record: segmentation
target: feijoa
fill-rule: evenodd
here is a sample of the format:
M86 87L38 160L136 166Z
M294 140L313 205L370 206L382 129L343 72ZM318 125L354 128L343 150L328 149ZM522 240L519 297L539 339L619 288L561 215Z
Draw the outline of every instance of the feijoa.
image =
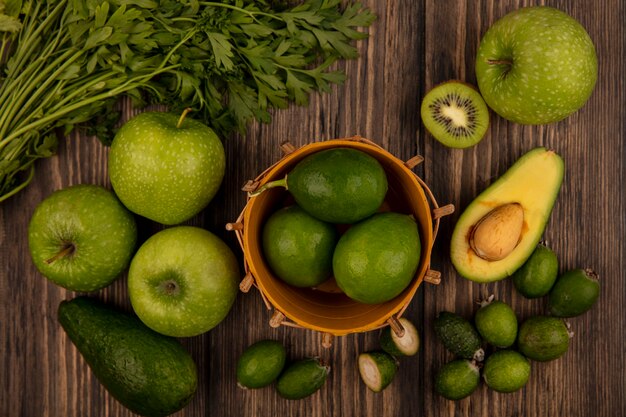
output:
M499 392L508 393L516 391L523 387L529 379L531 366L529 361L522 355L518 352L511 350L500 350L490 355L486 361L483 370L483 377L487 385L492 389Z
M513 345L516 339L518 327L517 319L515 314L511 307L502 301L493 300L493 294L489 299L481 303L482 307L477 312L475 316L475 322L476 328L484 340L494 346L501 348L505 348Z
M528 358L537 361L548 361L556 359L560 357L568 350L570 335L564 322L560 318L545 316L536 316L528 319L522 324L519 331L517 344L520 352Z
M284 368L286 356L286 351L284 347L280 342L273 340L261 340L248 347L239 358L237 365L237 381L240 386L246 388L259 388L264 387L272 383L280 374Z
M548 301L548 307L551 314L557 317L572 317L577 316L587 311L594 305L598 298L600 288L597 274L589 269L576 269L567 272L561 275L556 282L550 293Z
M481 346L481 339L478 333L471 323L462 317L454 313L444 311L439 313L434 323L434 328L436 333L446 348L451 352L462 358L474 359L481 362L484 358L484 352Z
M277 383L276 388L280 396L287 399L301 399L313 394L324 385L331 367L321 364L319 360L315 358L308 358L290 364L279 377Z
M379 392L383 390L390 384L394 377L398 368L398 363L392 356L385 352L379 351L360 354L358 360L359 373L364 383L374 392Z
M450 400L458 400L469 396L478 386L480 378L480 374L479 369L475 362L465 359L457 359L445 364L438 372L435 378L435 389L437 393Z
M309 287L317 285L328 279L332 273L332 259L335 246L338 238L338 234L334 226L313 217L296 205L292 205L281 209L272 214L264 225L262 238L265 257L275 275L284 281L294 286L301 287Z
M377 159L362 151L350 148L333 148L314 153L301 160L283 179L268 183L250 195L257 195L266 189L276 187L285 187L293 196L298 205L313 216L321 220L331 223L351 224L366 218L375 213L381 205L386 195L388 184L386 174L382 166Z
M512 276L513 283L518 292L525 297L530 299L545 296L550 290L554 284L557 278L559 265L558 260L554 252L549 248L539 243L529 258Z
M398 320L404 329L404 334L400 337L389 327L384 328L380 337L380 345L383 350L393 356L413 356L418 352L420 344L419 334L415 326L406 318L403 317Z

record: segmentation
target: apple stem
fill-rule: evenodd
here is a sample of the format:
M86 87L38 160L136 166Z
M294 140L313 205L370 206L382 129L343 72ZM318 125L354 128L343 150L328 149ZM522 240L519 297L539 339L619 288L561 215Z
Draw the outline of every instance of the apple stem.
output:
M255 191L247 193L249 197L253 197L257 196L266 190L269 189L277 187L284 187L287 191L288 189L287 176L285 176L285 178L266 183L261 187Z
M514 63L510 60L504 59L500 60L487 60L488 64L493 65L506 65L510 66Z
M189 107L184 109L180 117L176 126L177 128L181 128L182 124L184 121L186 117L192 110L193 109Z
M72 244L66 244L63 248L62 250L52 257L46 260L45 261L46 264L51 264L56 261L67 256L74 252L75 248L76 247Z

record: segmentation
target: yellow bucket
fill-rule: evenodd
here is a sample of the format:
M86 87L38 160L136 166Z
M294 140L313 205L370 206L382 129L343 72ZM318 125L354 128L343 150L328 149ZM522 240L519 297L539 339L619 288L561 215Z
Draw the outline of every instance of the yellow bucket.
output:
M384 168L388 179L388 192L380 211L393 211L413 215L418 223L422 251L417 272L410 285L394 299L380 304L363 304L350 299L338 288L332 279L315 288L295 288L274 276L263 255L261 241L263 226L267 218L275 211L292 201L288 192L281 188L269 189L254 197L249 197L246 205L236 222L227 224L226 228L235 232L244 254L244 264L246 275L240 285L240 290L247 293L253 285L258 289L268 310L274 310L269 322L272 327L283 325L314 330L323 333L323 346L330 347L333 337L356 332L364 332L390 325L396 333L402 334L403 330L398 319L408 306L422 281L438 284L442 274L429 268L432 247L438 230L440 218L453 212L455 208L451 205L439 207L432 193L426 185L411 169L423 160L419 155L404 162L369 140L356 136L351 138L336 139L308 144L298 149L287 143L280 145L285 156L243 187L244 191L251 192L268 182L283 178L303 158L318 151L338 147L354 148L375 157Z

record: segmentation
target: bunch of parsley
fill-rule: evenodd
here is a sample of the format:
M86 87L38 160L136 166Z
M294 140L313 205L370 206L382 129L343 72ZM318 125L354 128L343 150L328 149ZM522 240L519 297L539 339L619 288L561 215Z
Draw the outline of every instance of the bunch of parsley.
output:
M58 142L58 133L68 134L78 126L85 126L105 143L109 143L118 117L113 107L119 97L125 95L131 97L136 105L155 103L167 104L174 111L190 106L224 138L236 130L244 133L248 123L254 119L269 123L271 107L284 108L291 102L306 106L311 91L328 91L330 84L343 82L345 74L330 69L335 60L357 58L357 52L350 41L367 37L357 28L370 26L375 16L356 3L341 7L341 0L307 0L293 7L262 0L226 0L219 2L191 0L0 0L0 202L27 186L33 177L35 160L52 155Z

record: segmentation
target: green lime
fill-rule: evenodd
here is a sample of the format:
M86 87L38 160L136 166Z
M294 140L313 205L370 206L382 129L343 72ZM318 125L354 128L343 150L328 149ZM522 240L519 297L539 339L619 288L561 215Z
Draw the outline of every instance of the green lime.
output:
M246 349L240 357L237 363L237 380L239 385L246 388L259 388L264 387L272 383L280 374L284 367L286 358L286 350L282 344L273 340L263 340L253 344Z
M462 317L454 313L444 311L439 313L434 323L435 332L447 349L456 355L468 359L474 359L481 362L484 358L484 352L481 346L482 341L478 333L471 323Z
M266 184L250 195L257 195L269 188L284 187L292 194L297 204L314 217L330 223L351 224L366 218L375 213L384 201L388 186L385 170L377 159L360 150L348 148L332 148L310 154L300 161L286 177Z
M266 258L273 272L285 282L298 287L309 287L318 285L328 279L332 273L332 258L338 235L334 226L313 217L296 205L283 208L272 214L265 224L263 230L263 250Z
M358 364L360 375L365 384L374 392L379 392L383 390L390 384L394 377L398 368L398 363L392 356L385 352L380 351L376 352L371 352L360 354L358 358Z
M498 300L492 301L493 295L483 305L477 312L475 316L475 324L478 331L484 340L494 346L501 348L505 348L514 344L517 335L518 325L516 315L510 306L503 302Z
M276 386L279 395L287 399L301 399L313 394L323 386L330 370L330 367L322 365L316 358L310 358L295 362L289 365L279 377Z
M556 256L554 252L546 246L539 244L535 249L527 261L513 274L512 279L515 287L525 298L536 298L544 296L548 293L554 284L557 277L559 264Z
M411 216L392 212L376 214L348 229L339 240L333 256L333 272L338 285L348 297L360 302L368 304L381 303L392 299L401 293L412 281L419 265L421 245L417 224Z
M487 385L492 389L499 392L508 393L516 391L523 387L529 379L531 367L530 363L524 356L517 352L512 350L501 350L491 354L487 359L483 371L483 377Z
M380 344L382 349L391 355L396 356L413 356L418 352L420 344L419 334L415 326L406 318L403 317L398 320L404 329L404 334L400 338L389 326L383 329L380 338Z
M528 319L521 325L518 336L518 348L520 352L530 359L538 361L548 361L559 358L568 350L570 335L564 322L559 318L544 316L536 316Z
M594 305L598 298L600 287L597 274L589 269L584 270L580 269L576 269L567 272L560 276L550 292L548 303L548 307L551 314L558 317L572 317L577 316L587 311Z
M437 393L450 400L458 400L468 396L478 387L480 376L479 370L474 362L464 359L457 359L446 364L440 369L435 378L435 389Z
M309 156L300 162L288 175L288 182L289 190L297 202L311 214L322 220L334 223L353 223L363 219L375 213L383 202L388 186L385 172L381 164L373 157L364 152L355 149L343 148L336 148L318 152Z

